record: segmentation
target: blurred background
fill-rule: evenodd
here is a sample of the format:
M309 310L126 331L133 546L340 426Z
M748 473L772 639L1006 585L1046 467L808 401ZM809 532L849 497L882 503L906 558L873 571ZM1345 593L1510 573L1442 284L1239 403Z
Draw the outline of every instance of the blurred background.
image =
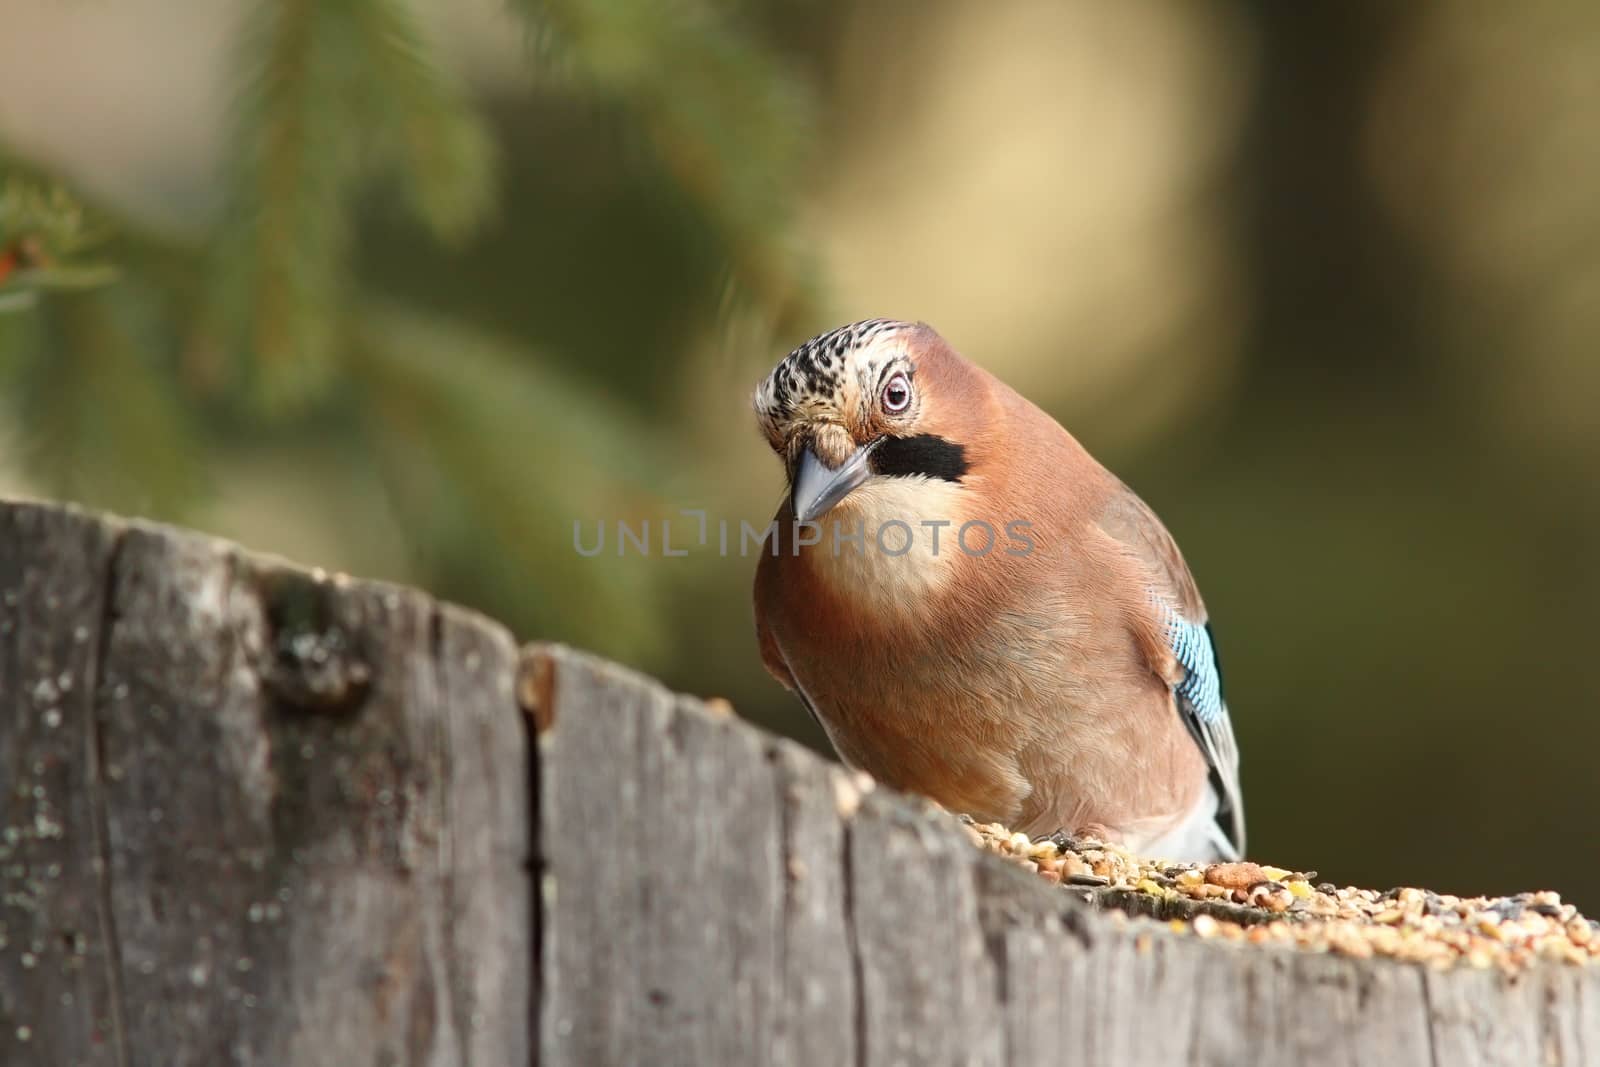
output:
M752 426L749 389L797 341L868 315L921 319L1048 409L1153 504L1183 545L1215 619L1242 751L1254 857L1380 888L1407 882L1465 894L1551 887L1599 912L1600 684L1594 625L1600 575L1600 6L1588 2L1293 5L1255 2L648 0L214 0L24 1L0 15L0 488L193 525L302 562L418 584L506 620L522 638L558 638L593 648L699 694L728 696L752 720L825 748L800 707L760 669L748 593L755 560L709 553L581 559L572 548L573 521L670 519L683 507L762 525L778 503L782 474Z

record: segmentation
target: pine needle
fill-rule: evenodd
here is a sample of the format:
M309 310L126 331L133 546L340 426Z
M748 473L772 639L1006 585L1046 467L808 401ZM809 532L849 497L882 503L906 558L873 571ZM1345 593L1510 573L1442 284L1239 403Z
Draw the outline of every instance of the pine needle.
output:
M157 301L150 293L128 282L90 292L59 294L39 303L37 313L26 317L5 347L3 391L20 431L21 468L52 493L93 506L162 518L180 518L203 489L203 454L177 388L162 362L144 311Z
M812 100L800 82L773 51L740 26L733 5L695 0L515 0L543 51L588 89L617 100L632 113L668 170L714 223L732 267L732 290L757 301L780 327L803 315L816 298L810 257L791 234L791 207L804 172L812 128Z
M358 6L361 28L360 39L370 54L364 59L371 71L371 85L380 94L369 102L372 121L385 140L383 155L394 154L394 167L415 213L439 240L456 242L469 235L492 211L495 190L495 150L484 121L469 106L464 88L435 61L410 6L401 0L373 0Z
M232 196L218 244L219 306L247 371L244 376L261 408L269 412L294 412L323 396L339 374L341 353L335 350L341 318L350 301L350 258L356 197L374 179L397 174L417 215L441 238L458 238L485 215L492 197L492 153L486 131L453 82L441 73L403 0L262 0L241 43L242 67L248 72L239 101Z
M117 276L114 267L88 257L89 251L104 243L110 229L82 206L62 185L37 179L16 172L0 161L0 312L34 307L39 291L87 289L107 284Z
M573 547L573 524L672 513L647 487L661 484L672 465L668 450L624 411L567 381L546 360L453 323L374 302L365 306L352 345L360 364L366 427L394 505L429 565L431 584L546 636L578 641L637 659L658 650L663 638L650 605L660 597L667 561L633 555L623 558L582 559Z

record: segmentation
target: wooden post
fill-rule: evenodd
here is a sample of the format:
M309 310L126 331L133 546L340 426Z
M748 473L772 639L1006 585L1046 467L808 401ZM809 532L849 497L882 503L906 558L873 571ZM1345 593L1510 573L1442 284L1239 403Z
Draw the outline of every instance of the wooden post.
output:
M33 504L0 504L0 1065L554 1065L1195 1063L1580 1064L1600 1054L1600 966L1537 965L1515 977L1200 940L1147 920L1108 915L970 845L951 818L864 783L815 755L615 666L557 646L532 646L519 658L502 628L404 589L305 573L190 534Z
M529 1060L532 952L526 740L511 693L515 648L502 628L404 589L328 579L246 556L226 544L166 529L106 522L61 508L0 505L0 876L0 1064L26 1065L524 1064Z

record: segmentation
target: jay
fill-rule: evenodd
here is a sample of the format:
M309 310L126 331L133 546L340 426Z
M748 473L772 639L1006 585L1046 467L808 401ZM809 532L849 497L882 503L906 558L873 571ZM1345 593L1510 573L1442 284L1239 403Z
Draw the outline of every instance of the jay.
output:
M1174 540L1148 506L1041 409L956 352L926 324L874 319L834 329L795 348L755 389L754 406L762 433L785 465L789 490L779 509L770 553L762 552L754 587L757 634L765 666L816 718L845 762L894 787L928 796L947 808L1036 836L1058 833L1117 841L1139 854L1184 860L1237 859L1245 843L1238 760L1206 608Z

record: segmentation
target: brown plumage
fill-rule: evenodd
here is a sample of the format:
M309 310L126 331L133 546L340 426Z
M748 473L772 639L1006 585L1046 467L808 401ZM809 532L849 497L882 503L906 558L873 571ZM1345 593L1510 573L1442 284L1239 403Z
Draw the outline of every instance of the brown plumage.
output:
M762 555L755 581L756 620L763 661L776 679L802 695L845 761L896 787L924 794L955 810L1031 833L1094 833L1197 858L1228 855L1243 843L1231 729L1199 721L1180 693L1187 670L1174 650L1172 617L1200 628L1207 619L1198 590L1172 538L1148 508L1050 417L990 374L959 356L929 326L876 321L825 334L792 353L757 390L756 405L764 433L790 473L791 493L779 509L777 553ZM793 522L797 496L811 502L808 478L831 477L854 455L864 471L801 539ZM897 376L910 393L904 411L895 412ZM893 556L905 538L898 522L915 536L911 551ZM932 552L932 522L940 522L941 552ZM862 548L841 541L860 524ZM1227 834L1211 821L1221 802Z

